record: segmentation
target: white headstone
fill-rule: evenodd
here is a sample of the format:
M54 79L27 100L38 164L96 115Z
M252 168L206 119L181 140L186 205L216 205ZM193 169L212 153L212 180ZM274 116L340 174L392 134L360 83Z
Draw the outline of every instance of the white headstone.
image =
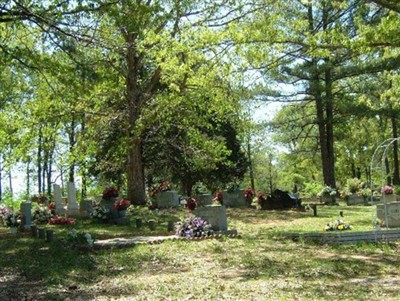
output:
M77 202L76 193L76 189L74 183L70 182L67 183L68 200L67 211L68 209L68 214L70 214L74 215L79 214L79 206Z
M63 204L61 189L60 185L56 184L53 184L53 192L54 196L55 210L57 214L61 214L65 213L64 202Z

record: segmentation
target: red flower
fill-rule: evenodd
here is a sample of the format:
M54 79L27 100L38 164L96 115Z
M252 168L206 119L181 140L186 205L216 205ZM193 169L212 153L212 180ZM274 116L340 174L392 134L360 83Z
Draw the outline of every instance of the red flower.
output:
M128 199L122 199L117 201L114 204L114 208L118 211L122 211L127 209L131 204Z
M186 203L186 207L190 210L192 211L197 207L197 203L195 199L194 198L191 198L187 199Z
M114 187L110 187L106 188L103 192L103 198L105 198L118 197L119 195L119 191Z

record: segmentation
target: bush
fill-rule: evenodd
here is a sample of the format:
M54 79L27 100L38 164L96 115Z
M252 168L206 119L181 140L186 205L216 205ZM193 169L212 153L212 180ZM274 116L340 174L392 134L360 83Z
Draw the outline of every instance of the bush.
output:
M314 197L318 195L318 193L325 187L321 184L316 182L308 182L304 184L306 185L305 186L303 190L303 193L305 197Z

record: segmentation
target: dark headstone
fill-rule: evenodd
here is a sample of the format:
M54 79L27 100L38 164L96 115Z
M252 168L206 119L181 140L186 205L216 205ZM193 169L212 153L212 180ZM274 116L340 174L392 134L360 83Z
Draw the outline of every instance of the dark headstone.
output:
M267 197L267 200L264 208L262 209L271 210L282 210L296 208L300 208L301 206L301 200L297 196L286 191L280 190L281 189L276 189L272 194Z

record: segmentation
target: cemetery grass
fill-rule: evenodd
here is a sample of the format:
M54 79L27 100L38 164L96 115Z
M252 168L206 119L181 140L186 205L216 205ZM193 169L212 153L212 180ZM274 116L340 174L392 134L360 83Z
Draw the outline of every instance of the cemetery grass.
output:
M341 210L344 214L343 220L353 225L353 231L371 230L375 207L357 206L318 207L318 217L313 217L312 212L282 211L257 211L253 209L227 209L229 229L237 229L242 238L230 238L226 237L196 241L177 240L151 245L138 245L130 248L87 251L66 247L60 239L69 230L59 226L55 227L56 239L50 243L31 238L28 234L19 234L15 237L8 236L6 228L0 228L0 300L335 300L339 299L346 300L397 300L400 287L400 243L361 244L334 246L291 241L281 237L286 232L321 232L325 224L338 218ZM136 229L133 221L130 226L112 226L93 223L88 220L78 220L74 228L94 233L98 239L122 236L172 234L166 231L166 224L169 219L177 220L186 215L186 211L165 210L158 214L149 214L143 210L139 215L144 219L155 218L158 222L156 230Z

